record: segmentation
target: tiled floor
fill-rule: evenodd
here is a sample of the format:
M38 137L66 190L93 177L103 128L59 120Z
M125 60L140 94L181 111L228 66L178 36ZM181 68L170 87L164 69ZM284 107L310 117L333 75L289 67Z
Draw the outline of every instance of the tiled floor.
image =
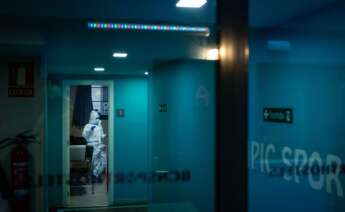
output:
M72 207L76 207L76 206L80 207L95 206L107 206L108 204L108 197L106 185L105 181L101 184L99 183L94 185L94 194L92 194L92 187L91 185L87 185L81 186L86 190L86 194L84 194L80 196L71 196L70 199L70 204L68 204Z
M71 196L70 199L69 209L59 209L58 212L88 212L86 211L95 212L114 212L112 211L119 212L147 212L149 208L145 205L138 205L118 206L106 207L109 205L108 200L108 196L107 192L106 181L103 181L103 183L98 183L94 184L94 194L92 193L92 189L91 185L87 185L81 186L86 190L85 194L78 196Z

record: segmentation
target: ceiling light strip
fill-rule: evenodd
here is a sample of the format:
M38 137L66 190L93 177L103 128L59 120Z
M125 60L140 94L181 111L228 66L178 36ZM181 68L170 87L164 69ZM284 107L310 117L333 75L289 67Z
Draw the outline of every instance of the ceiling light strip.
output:
M207 0L179 0L181 1L177 2L176 7L189 8L200 8L206 4L207 2Z
M192 32L205 33L209 33L209 28L207 27L200 27L188 26L168 25L161 25L141 24L134 24L118 23L114 23L94 22L89 22L88 24L88 28L91 29L107 29L122 30L153 31L162 31L183 32Z

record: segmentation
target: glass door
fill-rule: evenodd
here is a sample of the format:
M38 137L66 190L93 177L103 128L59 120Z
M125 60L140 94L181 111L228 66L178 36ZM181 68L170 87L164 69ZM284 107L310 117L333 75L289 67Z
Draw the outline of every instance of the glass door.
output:
M214 192L215 178L214 174L215 166L215 62L199 60L191 60L187 59L178 61L168 61L162 63L153 70L151 78L151 91L150 95L151 115L152 168L153 172L152 189L152 198L149 210L153 212L172 211L205 212L210 212L214 211Z

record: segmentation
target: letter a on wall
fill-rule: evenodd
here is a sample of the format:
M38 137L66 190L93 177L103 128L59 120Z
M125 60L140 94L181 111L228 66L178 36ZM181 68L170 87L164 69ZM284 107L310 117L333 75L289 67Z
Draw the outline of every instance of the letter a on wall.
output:
M11 97L33 97L34 95L34 63L32 62L19 62L17 63L10 63L9 66L9 77L8 92L8 96Z

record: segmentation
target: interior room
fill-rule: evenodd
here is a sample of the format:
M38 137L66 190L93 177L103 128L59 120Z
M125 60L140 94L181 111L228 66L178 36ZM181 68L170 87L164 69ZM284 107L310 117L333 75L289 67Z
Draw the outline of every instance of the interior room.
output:
M216 1L212 0L196 6L172 1L164 2L156 0L142 1L106 1L101 3L94 1L72 1L48 2L40 0L25 2L15 0L3 3L0 12L3 30L0 34L1 67L6 69L8 61L33 61L35 69L35 99L15 100L21 104L28 100L33 100L31 111L12 107L20 114L32 114L35 124L23 122L23 126L39 131L41 143L30 147L30 151L35 157L34 185L42 185L33 188L31 211L59 210L66 211L70 208L102 207L108 209L148 211L180 210L209 212L214 209L215 118L216 62L219 58L215 25L216 17ZM98 176L94 177L95 146L82 133L88 124L95 125L94 130L101 126L105 135L99 142L105 147L100 150L104 167ZM99 85L108 87L107 116L100 105L106 100L93 96ZM102 124L94 124L91 114L94 110ZM13 104L13 99L8 99L5 106ZM18 125L13 121L10 126Z
M10 0L2 3L0 9L0 107L4 109L0 130L0 211L8 212L13 207L23 208L11 211L29 212L106 211L131 212L226 212L230 211L271 212L341 212L345 211L344 197L345 183L345 97L345 0L107 0L100 1L88 0L32 1ZM23 130L35 133L24 146Z
M210 27L205 27L206 31L173 31L161 31L129 29L113 29L114 25L93 25L89 23L78 29L64 30L56 29L49 33L47 47L47 97L48 143L47 147L48 173L59 175L63 172L63 181L69 180L70 185L54 186L47 189L48 205L70 207L115 207L144 208L138 211L184 210L193 211L210 211L213 207L214 167L215 123L215 70L218 51L214 52L215 47L214 33ZM91 122L91 113L96 110L99 114L102 128L106 136L100 140L104 147L106 167L97 179L89 174L95 171L92 165L95 157L86 156L90 145L83 132ZM103 103L97 102L106 100L107 116L101 112ZM108 89L101 96L96 90L104 87ZM152 29L165 26L146 26ZM69 145L65 145L62 141L69 140ZM203 193L196 193L201 188Z

